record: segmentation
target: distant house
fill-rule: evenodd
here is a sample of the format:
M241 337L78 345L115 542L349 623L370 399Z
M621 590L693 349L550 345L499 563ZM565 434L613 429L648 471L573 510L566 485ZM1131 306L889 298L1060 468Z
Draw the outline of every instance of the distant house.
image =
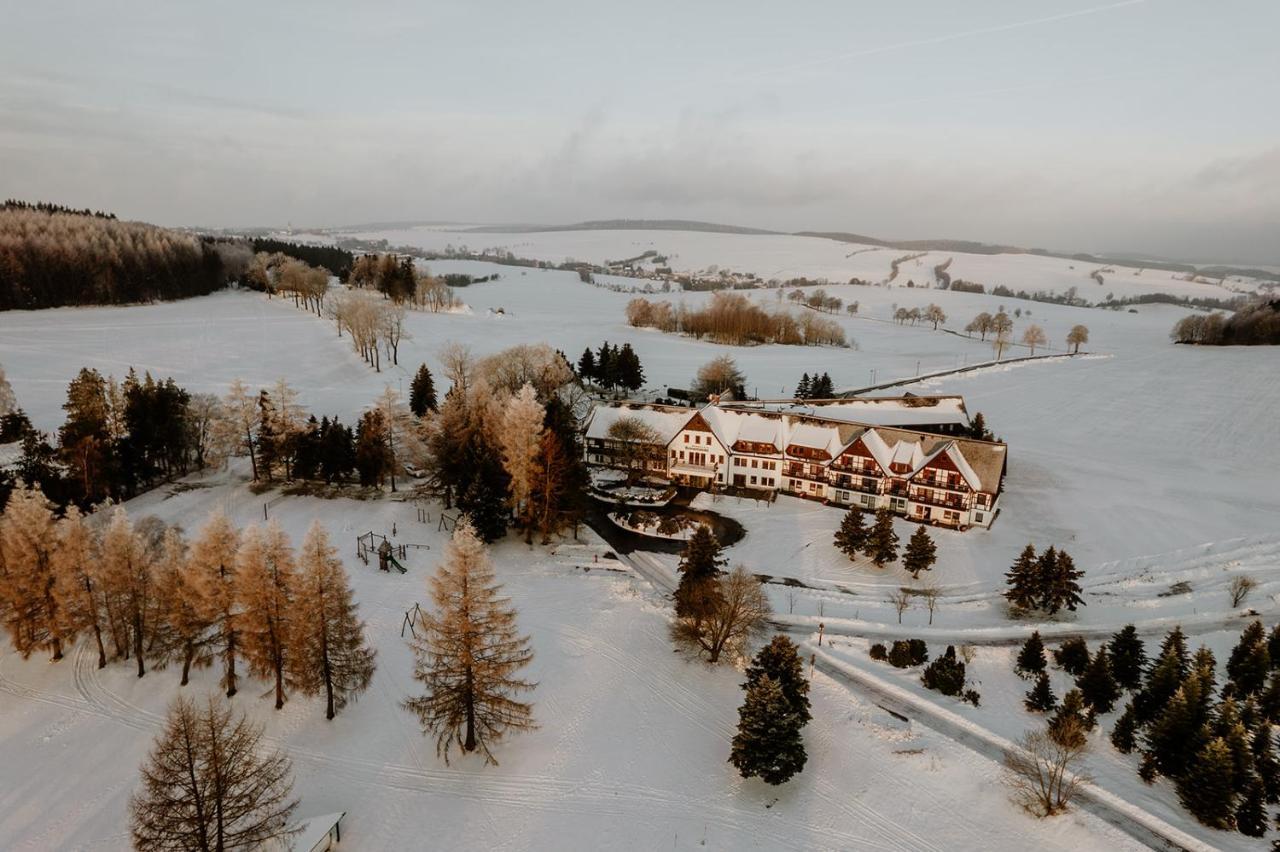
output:
M711 403L699 409L625 403L596 407L586 429L586 461L594 465L618 466L618 458L636 456L610 437L610 425L625 417L634 417L648 425L645 453L647 474L699 489L741 488L790 494L838 505L856 505L871 512L882 507L916 521L961 529L990 525L996 513L1007 462L1007 446L1003 443L956 436L968 423L961 397L901 397L879 400L735 402ZM934 404L910 402L933 399ZM863 415L872 423L853 419Z

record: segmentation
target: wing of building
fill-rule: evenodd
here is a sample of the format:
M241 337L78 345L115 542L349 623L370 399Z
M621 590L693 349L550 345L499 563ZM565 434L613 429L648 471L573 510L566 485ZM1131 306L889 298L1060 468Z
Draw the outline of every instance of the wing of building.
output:
M883 507L920 522L964 529L974 526L989 527L996 514L1007 464L1007 446L1001 442L976 440L956 434L969 422L960 397L901 397L887 400L787 401L709 404L699 409L627 403L597 406L586 428L586 460L595 465L643 467L644 473L683 485L710 490L736 488L790 494L844 506L856 505L871 512Z

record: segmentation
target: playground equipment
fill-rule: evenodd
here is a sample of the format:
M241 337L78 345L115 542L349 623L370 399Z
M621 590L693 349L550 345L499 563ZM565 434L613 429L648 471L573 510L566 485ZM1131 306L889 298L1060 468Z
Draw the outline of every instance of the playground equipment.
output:
M393 567L402 574L408 572L400 560L406 560L408 549L412 548L430 550L430 545L411 543L394 544L384 535L370 531L357 537L357 555L365 565L369 565L371 555L377 557L379 570L388 571Z

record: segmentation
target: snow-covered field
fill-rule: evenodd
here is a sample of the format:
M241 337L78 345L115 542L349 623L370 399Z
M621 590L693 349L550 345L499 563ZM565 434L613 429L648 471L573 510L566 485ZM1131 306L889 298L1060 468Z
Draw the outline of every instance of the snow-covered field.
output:
M920 288L833 286L827 292L861 304L858 317L836 316L854 343L850 348L730 347L627 327L622 312L629 295L583 284L571 273L441 261L436 272L500 273L501 279L458 290L470 313L411 315L398 366L375 374L326 321L255 293L226 292L173 304L0 313L0 358L20 402L42 429L58 427L67 382L85 365L121 377L130 366L175 379L189 390L221 393L237 377L256 387L286 378L310 410L351 420L389 384L399 387L423 361L437 371L440 345L459 340L483 356L519 342L548 342L575 359L585 346L630 342L644 364L650 392L686 385L698 366L720 353L733 355L761 397L791 392L802 373L829 372L838 388L851 388L988 361L991 347L963 335L892 323L893 308L941 304L951 331L1000 305L1044 326L1056 353L1076 322L1090 327L1089 356L1004 365L911 385L905 390L962 394L1011 449L1000 515L991 530L935 531L940 561L928 576L944 594L931 628L922 608L906 612L902 628L884 597L910 575L845 559L830 545L840 511L787 497L770 506L726 498L704 505L743 522L747 534L727 555L762 573L796 578L811 588L770 586L776 612L803 635L819 618L869 666L856 636L924 635L931 642L1008 643L1030 628L1009 623L997 596L1010 561L1027 542L1065 547L1086 571L1088 606L1053 629L1108 633L1131 620L1151 632L1177 621L1212 638L1234 619L1224 587L1243 572L1262 582L1246 603L1274 620L1280 588L1280 455L1273 434L1280 415L1280 349L1173 347L1166 336L1183 309L1142 305L1132 313L1066 307ZM539 730L502 746L500 768L441 763L397 702L413 688L399 626L441 549L441 537L406 504L285 498L271 509L297 542L313 517L322 518L341 545L379 653L380 670L369 694L329 725L314 702L295 699L279 714L248 688L238 698L294 756L304 816L346 809L343 848L374 849L408 838L428 838L438 848L1124 848L1130 841L1085 812L1037 823L1008 804L995 763L931 730L898 722L846 684L815 674L815 720L806 733L811 761L804 774L779 790L740 781L725 761L740 696L738 672L708 668L671 652L662 595L642 577L580 568L597 551L499 545L495 560L534 643ZM166 703L176 692L177 672L156 672L139 681L122 665L99 673L76 654L59 664L18 659L5 644L0 665L0 847L22 849L119 848L125 844L124 803ZM885 278L892 249L848 255L859 247L808 238L638 232L587 232L546 235L466 235L471 248L505 245L520 255L601 260L662 250L679 269L723 265L777 277ZM251 495L234 470L181 493L148 494L129 508L195 528L209 508L222 506L241 524L261 519L263 498ZM1029 256L956 256L950 275L985 280L963 264L998 263L1014 289L1099 288L1080 264ZM356 533L388 530L394 520L403 540L428 543L403 576L373 572L353 558ZM1008 737L1022 715L998 677L1007 650L992 646L979 656L986 726ZM1225 289L1129 272L1114 285L1117 298L1145 287L1186 294L1226 296ZM1188 828L1166 785L1134 794L1138 804ZM382 234L396 244L417 235L460 245L459 235ZM1131 766L1116 764L1116 784L1132 781ZM700 304L708 293L658 297ZM1192 594L1161 596L1184 579Z

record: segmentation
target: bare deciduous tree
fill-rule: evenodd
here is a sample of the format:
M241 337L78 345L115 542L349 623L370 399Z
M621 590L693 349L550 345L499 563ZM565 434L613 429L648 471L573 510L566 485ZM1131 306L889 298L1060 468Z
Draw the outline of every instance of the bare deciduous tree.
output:
M732 656L741 654L752 637L762 630L771 611L767 597L759 580L740 565L717 579L718 595L708 614L698 617L678 618L673 627L673 636L678 641L695 647L706 654L709 662L716 663L725 654Z
M1047 337L1043 329L1038 325L1033 323L1025 329L1020 342L1029 347L1032 356L1034 356L1035 352L1037 346L1043 346L1047 344Z
M902 624L902 614L911 606L911 595L908 589L900 589L889 596L888 601L894 608L897 614L898 624Z
M935 585L931 583L923 588L920 592L921 597L923 597L929 616L928 623L932 625L934 614L939 605L940 589Z
M1257 582L1251 577L1246 575L1241 575L1236 577L1231 581L1230 588L1232 607L1239 607L1247 597L1250 592L1257 586Z
M1012 789L1014 800L1031 814L1040 817L1052 816L1065 810L1081 785L1088 782L1088 777L1074 770L1088 749L1087 739L1081 731L1079 736L1051 736L1046 729L1035 729L1025 733L1014 747L1006 752L1004 760L1006 781ZM1080 721L1069 717L1062 725L1080 727Z
M249 850L275 838L285 839L297 831L289 826L298 801L292 797L291 764L281 752L263 753L261 730L233 712L229 704L211 696L202 707L182 696L172 704L163 730L142 769L142 787L130 799L130 825L134 848L143 852L172 852L176 850Z

